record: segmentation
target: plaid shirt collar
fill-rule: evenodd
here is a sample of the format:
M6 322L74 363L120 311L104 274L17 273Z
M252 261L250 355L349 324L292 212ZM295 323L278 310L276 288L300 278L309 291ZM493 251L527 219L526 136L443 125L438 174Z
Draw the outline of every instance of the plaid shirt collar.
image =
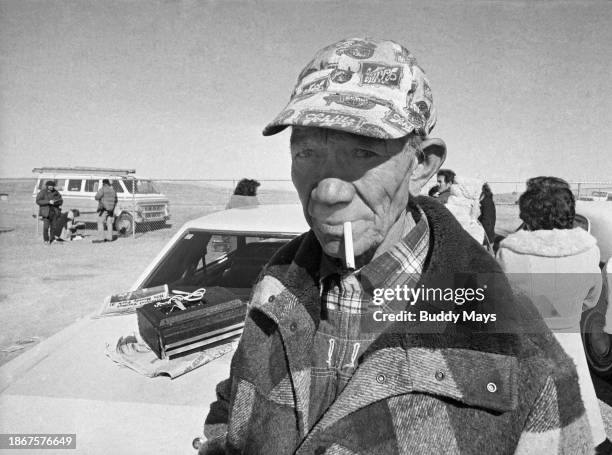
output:
M361 268L354 272L363 290L369 293L376 288L393 288L398 285L415 285L420 278L428 254L430 230L427 218L421 208L410 202L407 210L408 223L407 230L402 240ZM321 292L325 289L324 282L334 275L338 275L342 278L346 276L348 271L343 266L340 261L330 257L323 253L319 269L319 281Z

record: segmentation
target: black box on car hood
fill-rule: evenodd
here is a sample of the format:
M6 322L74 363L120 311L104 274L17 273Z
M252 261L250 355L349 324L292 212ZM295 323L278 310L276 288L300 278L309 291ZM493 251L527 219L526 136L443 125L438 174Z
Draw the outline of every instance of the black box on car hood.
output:
M246 312L246 303L233 293L225 288L221 287L206 288L206 292L201 300L188 302L182 302L183 310L171 300L149 303L137 309L137 316L139 332L144 340L160 359L176 355L241 334L244 323Z

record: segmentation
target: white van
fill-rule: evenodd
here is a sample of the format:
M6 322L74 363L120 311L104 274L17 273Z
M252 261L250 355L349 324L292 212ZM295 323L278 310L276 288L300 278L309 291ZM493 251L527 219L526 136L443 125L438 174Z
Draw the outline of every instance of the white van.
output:
M148 223L165 223L170 218L169 201L166 196L158 191L150 180L137 177L134 169L116 169L89 167L42 167L33 169L33 173L37 174L37 179L32 196L34 200L39 191L45 187L46 180L55 180L56 188L61 194L64 200L62 210L78 209L80 213L79 221L96 222L98 202L94 198L104 179L109 179L117 194L118 202L115 212L115 230L120 233L130 234L136 225Z

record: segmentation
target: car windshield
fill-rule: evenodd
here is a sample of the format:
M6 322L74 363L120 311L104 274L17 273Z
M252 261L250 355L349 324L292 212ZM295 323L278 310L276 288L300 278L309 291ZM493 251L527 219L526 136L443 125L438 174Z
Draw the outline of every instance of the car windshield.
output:
M192 291L200 287L219 286L232 289L240 298L246 299L262 268L279 248L290 240L289 239L263 235L256 236L245 234L221 234L198 230L189 230L176 242L141 286L146 288L167 284L171 290Z
M138 194L159 194L159 191L155 187L151 180L133 179L125 179L124 183L129 193Z

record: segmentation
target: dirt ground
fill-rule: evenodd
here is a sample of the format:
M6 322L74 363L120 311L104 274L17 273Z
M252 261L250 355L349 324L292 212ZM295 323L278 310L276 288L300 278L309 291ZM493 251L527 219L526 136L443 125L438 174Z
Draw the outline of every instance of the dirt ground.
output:
M196 206L173 205L173 218L171 228L143 233L133 238L119 238L112 243L94 244L90 243L96 234L95 230L86 230L84 240L44 245L42 241L42 233L36 233L36 221L32 216L31 189L24 194L17 189L16 194L11 196L10 204L0 211L0 226L8 226L9 231L0 233L0 306L3 312L5 323L0 339L0 365L15 357L35 344L27 341L34 339L42 340L61 330L78 319L91 314L101 306L106 296L128 290L148 264L182 224L189 219L223 207L222 205ZM498 230L505 233L517 226L516 206L498 206ZM287 195L267 196L264 202L287 201Z
M4 350L24 342L33 337L46 338L80 318L90 314L99 307L107 295L127 290L169 238L169 232L157 232L142 238L121 238L112 243L92 244L91 240L95 235L95 231L88 231L84 240L45 245L36 233L34 223L28 231L16 231L0 234L0 247L2 254L0 265L0 303L6 322L0 338L0 349ZM0 365L24 351L20 350L12 352L0 352Z

